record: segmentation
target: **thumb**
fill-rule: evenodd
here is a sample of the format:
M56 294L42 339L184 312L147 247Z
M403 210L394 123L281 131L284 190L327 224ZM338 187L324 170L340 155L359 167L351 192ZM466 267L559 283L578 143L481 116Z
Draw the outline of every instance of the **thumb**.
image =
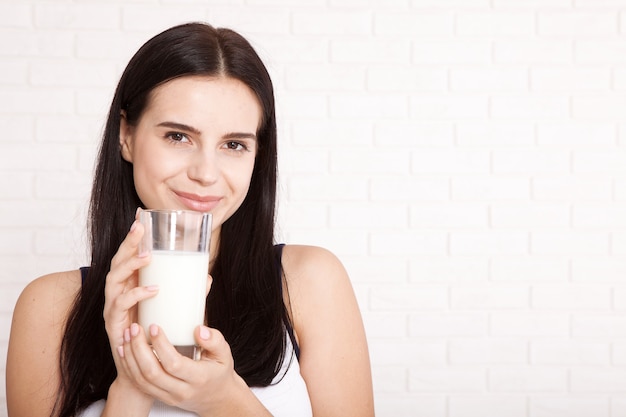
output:
M220 331L216 329L203 326L198 326L195 331L195 335L197 343L202 349L202 359L210 359L220 363L232 365L233 360L230 347Z

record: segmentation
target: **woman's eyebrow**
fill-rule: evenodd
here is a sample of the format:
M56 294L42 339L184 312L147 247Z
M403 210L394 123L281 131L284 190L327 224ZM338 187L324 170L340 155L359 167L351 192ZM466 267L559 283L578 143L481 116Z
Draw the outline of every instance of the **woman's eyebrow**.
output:
M190 132L196 134L201 134L201 131L191 126L177 122L165 121L160 123L156 126L162 127L166 127L174 129L179 130Z
M231 132L226 134L222 137L225 139L242 139L249 138L247 139L257 140L257 136L256 135L252 133L240 132Z

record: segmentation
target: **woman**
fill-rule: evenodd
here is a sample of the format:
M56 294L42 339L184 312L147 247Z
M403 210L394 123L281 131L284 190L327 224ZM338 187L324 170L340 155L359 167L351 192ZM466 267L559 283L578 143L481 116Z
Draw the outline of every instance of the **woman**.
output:
M113 98L97 163L90 207L91 267L43 276L26 286L15 307L7 361L7 399L9 416L237 416L373 416L373 398L367 347L360 315L349 280L338 259L321 248L275 244L273 235L276 186L276 126L272 83L266 69L248 42L235 32L198 23L176 26L152 38L138 50L124 71ZM141 208L170 208L212 212L213 220L205 325L197 328L194 336L204 352L199 362L180 356L157 325L149 327L153 345L148 345L144 331L136 322L136 302L154 296L159 289L137 286L137 271L151 260L137 249L144 228L134 219Z

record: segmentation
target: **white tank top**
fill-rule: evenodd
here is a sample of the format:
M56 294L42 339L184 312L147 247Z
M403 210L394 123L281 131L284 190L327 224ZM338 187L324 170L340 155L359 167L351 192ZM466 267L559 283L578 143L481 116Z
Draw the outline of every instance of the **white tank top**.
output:
M270 385L266 387L252 387L251 390L270 413L275 417L312 417L312 410L310 400L305 382L301 375L298 361L295 356L293 346L290 339L286 334L286 346L285 359L281 369ZM159 401L155 401L149 413L149 417L194 417L198 414L167 405ZM76 417L97 417L101 416L106 400L102 399L92 404Z

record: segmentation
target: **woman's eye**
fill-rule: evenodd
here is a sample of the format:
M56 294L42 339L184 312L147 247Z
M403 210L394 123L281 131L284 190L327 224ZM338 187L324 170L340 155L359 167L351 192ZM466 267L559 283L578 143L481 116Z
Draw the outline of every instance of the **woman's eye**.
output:
M185 134L177 132L170 132L165 136L169 139L174 142L188 142L189 140L187 136Z
M231 141L226 143L226 147L231 150L238 151L248 150L247 149L247 147L241 143L235 141Z

